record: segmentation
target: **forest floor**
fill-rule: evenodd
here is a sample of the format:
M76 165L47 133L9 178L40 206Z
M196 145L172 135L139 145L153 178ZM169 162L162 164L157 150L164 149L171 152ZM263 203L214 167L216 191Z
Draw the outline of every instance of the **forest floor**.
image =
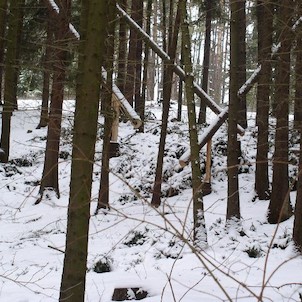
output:
M146 133L136 133L129 122L120 124L120 156L110 160L110 209L95 215L100 178L100 164L102 145L102 118L100 118L92 194L88 261L87 268L86 301L111 301L114 288L129 287L138 287L148 292L148 297L142 300L148 302L242 301L302 301L302 257L296 250L292 242L293 217L277 226L268 224L266 217L269 201L257 200L254 191L254 180L257 130L251 113L248 128L242 139L242 152L240 174L240 203L242 219L241 225L225 227L227 192L226 142L227 136L225 124L213 138L212 171L212 193L204 197L205 212L208 240L208 247L203 250L194 249L191 239L192 229L192 197L190 167L180 168L178 159L189 146L186 112L184 107L183 122L170 121L176 116L176 106L172 104L164 165L164 177L162 205L157 209L150 207L160 130L161 107L157 104L150 104L147 111ZM59 170L61 199L57 199L53 191L47 191L40 205L33 205L38 198L39 184L42 175L46 137L46 129L35 130L39 120L39 101L19 101L20 110L14 113L12 119L11 159L9 163L0 165L0 302L17 302L58 301L63 262L70 177L71 149L74 102L65 100ZM290 175L294 178L297 161L294 152L290 154ZM294 131L291 135L291 149L298 146ZM203 149L201 156L203 167L205 163L205 153ZM295 195L294 190L291 194L291 200L294 205Z

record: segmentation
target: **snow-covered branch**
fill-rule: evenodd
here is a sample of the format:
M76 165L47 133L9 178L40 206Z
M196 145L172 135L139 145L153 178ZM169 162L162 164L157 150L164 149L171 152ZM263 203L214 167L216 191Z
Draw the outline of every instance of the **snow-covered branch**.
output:
M253 86L257 81L261 70L261 65L259 65L254 71L253 73L247 80L240 88L237 93L238 97L241 97L245 95L250 91Z
M120 103L126 114L135 128L139 128L141 126L142 122L139 116L131 106L127 100L117 86L113 83L112 91L115 96ZM44 0L44 2L48 8L50 10L56 14L57 16L61 13L58 6L54 0ZM73 38L77 39L75 40L80 40L80 35L79 33L74 26L70 22L69 27L69 32ZM104 79L106 80L107 76L107 72L103 67L102 70L102 74Z
M227 107L222 110L220 114L216 116L216 118L212 121L211 125L200 134L198 140L199 150L211 139L221 126L227 118L228 116L228 107ZM183 167L189 163L191 154L191 150L189 149L180 157L179 162L179 164Z

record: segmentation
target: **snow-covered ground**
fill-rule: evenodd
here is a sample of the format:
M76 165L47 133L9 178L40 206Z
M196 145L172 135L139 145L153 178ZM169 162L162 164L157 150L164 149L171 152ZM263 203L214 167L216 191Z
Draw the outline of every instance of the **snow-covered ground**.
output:
M86 301L110 301L115 287L140 287L149 292L146 302L169 301L193 302L210 301L301 301L302 285L302 258L291 242L293 218L277 226L266 224L266 213L269 201L254 199L254 169L256 141L253 118L242 141L242 165L240 177L240 191L242 222L240 227L225 228L226 198L226 125L222 127L213 139L212 194L204 197L206 222L208 235L208 247L202 251L194 249L191 242L192 222L190 178L190 167L180 168L178 160L188 146L188 131L185 123L170 122L164 165L163 205L157 210L149 206L153 184L160 130L160 108L156 103L148 108L146 133L136 133L129 122L120 124L120 157L111 159L110 211L102 212L94 217L100 178L101 138L97 143L94 175L87 269ZM40 205L33 205L38 197L39 183L42 173L45 147L46 129L35 130L39 119L39 101L19 101L20 110L14 113L12 118L11 163L0 165L1 186L0 191L0 302L14 302L57 301L59 296L65 238L70 175L71 135L74 101L65 101L60 166L60 185L61 199L56 199L54 192L48 191ZM96 273L106 265L110 267L110 272ZM102 119L100 119L99 138L102 133ZM172 105L171 118L177 115ZM178 194L172 197L167 197L170 191ZM295 192L291 192L291 200L295 201ZM204 152L201 152L202 160L204 166Z

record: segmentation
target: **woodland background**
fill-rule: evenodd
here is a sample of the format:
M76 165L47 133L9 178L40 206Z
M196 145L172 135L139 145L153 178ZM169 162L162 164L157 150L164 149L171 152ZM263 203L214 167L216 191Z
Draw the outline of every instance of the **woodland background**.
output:
M264 293L271 277L266 278L268 256L273 246L281 249L289 247L299 260L302 242L302 191L300 135L302 115L302 5L300 1L289 0L227 1L141 1L72 1L68 0L18 1L0 0L0 75L2 108L1 117L1 150L0 154L3 182L2 191L10 190L7 180L20 172L17 167L34 166L26 153L17 158L11 156L16 117L25 118L19 110L41 110L32 141L42 136L37 131L46 131L41 175L34 174L36 181L27 183L34 187L23 200L30 198L37 208L50 199L56 204L61 198L62 175L59 169L63 159L69 162L68 206L65 245L55 250L64 255L62 278L59 293L59 301L83 301L87 292L85 287L87 270L89 223L96 217L117 214L126 219L135 220L116 207L112 186L112 175L121 182L120 187L127 186L131 193L126 199L138 207L142 204L157 214L165 223L158 229L167 231L181 246L175 259L179 259L186 248L199 260L206 273L221 291L225 299L231 301L244 297L261 301L266 299ZM253 258L265 257L262 281L255 292L251 290L251 286L228 275L245 293L241 296L228 291L204 258L204 253L213 247L212 236L235 233L229 237L230 243L237 236L248 237L246 221L242 213L246 211L245 189L240 184L244 173L248 174L250 202L263 202L261 224L270 224L275 230L264 245L250 246L243 251ZM210 195L217 192L217 179L223 182L226 193L223 219L207 224L207 214L212 205L205 207L206 198L215 203ZM189 202L177 228L165 215L165 204L174 197L185 193ZM129 145L131 136L137 136L135 153L150 148L153 158L152 164L133 155L125 160L122 149ZM275 243L281 223L291 224L290 234L284 233L285 245ZM97 206L92 203L96 166L100 167L97 177L99 181ZM135 245L147 242L150 235L146 228L144 233L134 233ZM122 290L111 299L138 298L134 289L131 294ZM127 120L135 130L125 143L125 137L130 134L129 126L122 137L122 126ZM301 282L298 278L290 282L298 300ZM69 126L62 126L66 121L66 104L75 98L75 102L69 109ZM146 139L150 130L159 140L155 147ZM225 174L219 178L218 157L220 162L225 164ZM250 217L249 231L255 232L254 227L259 221ZM188 144L179 143L181 131L185 131ZM61 151L67 139L71 150ZM144 171L148 174L147 180L136 176ZM41 100L39 106L31 100L20 101L27 98ZM292 255L282 260L278 267L292 259ZM135 160L141 161L141 171L137 170ZM293 295L281 294L284 299L292 299ZM3 273L4 279L19 282ZM101 153L94 152L101 141ZM139 217L142 223L151 224L143 217ZM152 120L156 126L152 131L149 124ZM168 206L174 216L176 208ZM177 301L172 288L172 300ZM217 270L221 265L211 263Z

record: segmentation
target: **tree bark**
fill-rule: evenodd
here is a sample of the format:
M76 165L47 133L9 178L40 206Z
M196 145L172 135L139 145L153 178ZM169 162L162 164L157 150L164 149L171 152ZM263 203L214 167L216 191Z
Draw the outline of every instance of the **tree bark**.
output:
M268 0L258 0L257 4L258 38L258 64L261 65L261 70L258 78L257 95L257 117L258 134L257 147L256 164L255 185L255 189L259 199L263 200L268 199L270 195L269 190L268 163L268 153L269 149L268 140L268 134L269 110L271 78L272 74L271 70L272 66L269 58L271 53L273 29L273 8L271 2Z
M238 29L239 27L238 34L238 67L237 65L238 71L237 80L240 88L246 81L246 10L246 0L237 0L237 9L236 13L238 20ZM241 95L239 101L238 124L245 128L247 127L247 112L246 95Z
M37 129L39 129L47 126L48 122L49 100L50 92L50 88L51 68L52 70L51 63L51 46L53 42L53 31L51 21L48 17L46 24L47 22L46 39L45 52L43 56L43 79L42 100L41 111L39 125L38 123Z
M102 95L104 122L104 135L103 140L102 161L100 185L98 198L98 202L96 214L100 208L109 208L109 173L110 165L109 167L110 153L110 146L112 130L112 126L114 117L114 111L112 107L112 85L113 81L112 79L113 75L114 37L115 11L115 7L111 2L108 6L108 20L107 24L110 24L106 30L107 34L106 47L106 65L107 75L106 84L103 84L103 91Z
M293 0L279 0L277 9L278 10L277 15L278 22L277 27L278 41L281 42L278 55L278 64L276 68L275 95L278 102L275 110L276 118L275 151L273 161L273 177L271 198L268 210L268 223L278 223L287 219L292 215L292 209L290 204L288 174L288 131L289 97L290 75L290 55L292 39L291 32L292 23L291 20L292 16Z
M101 68L105 45L107 1L101 0L87 0L82 2L81 19L81 37L79 62L77 84L72 159L70 191L67 226L66 245L63 270L60 293L60 301L80 302L84 302L88 239L92 177L96 138L101 74Z
M7 0L1 0L0 3L0 104L2 104L3 98L2 94L3 74L4 59L5 39L6 28L7 18Z
M198 138L196 118L196 108L194 99L193 80L194 82L191 54L191 39L189 31L189 25L187 19L187 15L186 0L180 0L181 4L182 20L181 24L182 30L182 45L185 71L186 75L185 82L185 86L187 102L190 140L191 156L192 183L193 195L192 199L193 201L193 236L194 244L200 248L205 248L207 241L207 235L204 216L204 210L202 196L202 187L200 163L198 142Z
M164 82L163 91L163 104L162 119L161 132L158 152L156 170L155 175L155 179L151 204L156 207L160 206L161 202L161 188L162 182L163 160L164 156L165 144L167 132L168 121L170 102L172 84L173 70L173 63L175 59L176 53L177 44L180 22L180 4L178 4L177 14L176 14L173 32L172 31L172 27L170 31L171 38L169 39L170 43L168 52L171 62L164 62L164 73L163 78Z
M211 33L212 11L212 0L206 0L205 4L206 8L206 22L205 27L204 56L203 61L202 82L202 89L207 93L208 93L209 71L210 60L211 46ZM206 105L205 103L201 101L200 104L200 109L198 119L198 124L202 124L206 122Z
M230 24L230 88L229 93L228 136L227 158L228 188L227 210L227 214L226 216L227 220L234 219L240 219L239 191L238 178L238 163L239 145L237 139L237 135L236 126L239 118L238 111L240 101L237 94L240 87L239 79L240 77L240 62L239 58L240 46L240 35L241 25L239 12L242 8L241 7L240 1L234 0L230 0L231 19Z
M124 89L126 78L126 71L127 49L127 25L124 19L120 17L119 22L119 34L118 55L118 63L117 78L116 83L121 92L124 94ZM120 0L119 3L121 7L125 10L127 9L127 0Z
M54 61L53 72L53 78L50 109L47 136L46 148L44 165L41 183L39 192L40 196L36 203L40 202L43 196L43 193L46 188L52 188L56 193L58 198L60 197L58 177L58 165L59 149L61 130L62 110L64 94L64 88L66 76L69 35L69 28L71 8L71 0L58 1L58 5L60 12L57 18L52 20L54 31L54 50L53 57Z
M12 113L15 108L16 110L17 98L17 83L19 67L18 52L18 45L20 34L20 25L23 21L23 12L24 0L16 0L10 4L10 13L8 23L7 45L7 49L5 63L4 97L4 101L2 115L1 141L0 147L4 151L0 153L0 162L8 162L10 149L10 141L11 119Z

